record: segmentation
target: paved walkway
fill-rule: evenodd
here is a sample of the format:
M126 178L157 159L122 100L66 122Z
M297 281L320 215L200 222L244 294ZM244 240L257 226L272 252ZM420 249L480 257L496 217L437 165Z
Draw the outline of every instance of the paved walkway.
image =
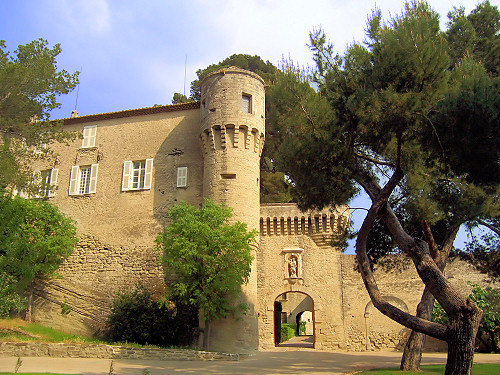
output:
M322 352L304 348L278 347L271 351L265 351L249 357L233 362L219 361L208 362L198 361L163 361L121 360L97 359L32 357L22 358L22 363L19 372L45 372L94 375L99 374L109 374L111 363L113 367L112 373L118 375L143 375L146 368L151 375L192 374L196 375L209 374L230 374L245 375L249 374L270 375L297 374L318 375L352 373L360 370L378 367L399 367L401 352L365 352L361 353L343 352ZM446 353L424 353L423 364L441 364L446 362ZM500 354L475 354L475 363L500 363ZM17 357L0 358L0 371L14 371Z

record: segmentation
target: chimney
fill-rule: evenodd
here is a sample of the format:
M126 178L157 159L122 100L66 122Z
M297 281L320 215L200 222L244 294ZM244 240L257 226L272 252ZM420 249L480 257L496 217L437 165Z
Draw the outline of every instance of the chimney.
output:
M71 114L70 118L77 118L79 116L77 111L76 109L72 111Z

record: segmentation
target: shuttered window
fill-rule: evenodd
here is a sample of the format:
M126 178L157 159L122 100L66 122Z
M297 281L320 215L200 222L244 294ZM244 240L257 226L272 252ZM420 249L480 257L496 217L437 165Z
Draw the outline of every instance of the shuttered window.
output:
M151 188L152 179L153 159L144 159L146 160L134 161L125 161L123 166L122 185L122 191L135 190L143 190Z
M30 194L28 196L36 198L55 197L55 190L57 183L58 169L48 169L50 170L34 171L33 174L33 182L40 189L38 193ZM27 198L28 194L25 194Z
M98 164L93 164L89 166L73 166L71 170L70 179L69 191L69 195L77 195L92 194L96 193L97 180L98 170Z
M177 187L186 187L187 185L187 167L178 167L177 170Z
M82 148L90 148L95 147L97 125L93 125L89 126L85 126L83 129L83 133Z

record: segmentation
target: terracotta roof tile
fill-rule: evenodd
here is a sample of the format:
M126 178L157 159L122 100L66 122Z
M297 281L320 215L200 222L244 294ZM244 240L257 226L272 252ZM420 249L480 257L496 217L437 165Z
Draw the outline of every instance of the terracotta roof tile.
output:
M170 112L194 109L198 109L200 106L200 102L187 102L189 103L184 103L169 105L158 106L113 112L98 114L80 116L73 118L68 118L62 119L65 125L98 121L121 118L154 114L159 113Z

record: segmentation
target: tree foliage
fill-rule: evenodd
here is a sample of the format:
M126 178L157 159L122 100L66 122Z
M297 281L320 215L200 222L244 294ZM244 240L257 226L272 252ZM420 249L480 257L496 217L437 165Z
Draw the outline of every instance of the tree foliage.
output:
M49 48L46 40L39 39L25 45L19 45L13 57L6 49L4 41L0 41L0 134L2 138L0 148L0 187L4 188L9 185L15 185L19 188L25 187L31 179L32 160L51 156L50 147L45 147L55 140L60 141L71 138L75 135L68 132L62 132L60 123L48 121L51 109L58 108L57 95L66 94L74 88L78 82L78 72L71 74L64 70L58 70L56 60L61 51L60 45L56 44L53 48Z
M246 283L251 271L252 255L250 246L256 235L256 230L247 231L246 224L239 222L228 224L233 211L225 205L219 205L207 199L201 208L197 208L184 202L171 208L168 214L171 223L157 237L156 242L165 271L168 295L183 303L194 305L198 308L200 316L205 320L205 346L208 350L209 330L210 321L246 312L247 306L239 300L242 285Z
M458 63L464 56L473 55L477 61L481 61L488 72L495 76L499 76L500 56L500 12L497 7L491 5L489 0L487 0L478 4L474 10L466 17L464 7L455 8L448 13L449 22L446 33L446 37L449 43L449 52L453 63Z
M37 277L52 277L62 261L70 255L76 242L76 229L73 221L61 213L56 206L42 200L26 200L19 197L12 198L10 194L3 192L0 196L0 278L3 292L11 299L10 306L14 308L20 308L19 300L14 293L22 297L27 294L30 287Z
M483 311L482 319L478 330L478 334L477 338L482 342L487 351L492 352L500 352L500 349L498 341L500 332L500 291L489 286L484 287L484 288L476 284L471 284L472 288L469 298L477 304ZM446 313L439 303L437 302L433 306L432 320L444 324L449 324L449 319Z
M364 45L352 44L343 55L336 53L321 29L311 32L311 47L317 67L313 80L317 83L319 93L311 88L307 76L288 66L276 79L270 93L278 98L272 104L269 119L277 129L273 136L279 144L278 166L290 177L293 187L292 194L304 209L348 202L361 187L373 201L358 235L356 245L357 258L362 276L373 303L380 311L409 328L448 341L449 353L446 374L468 374L472 361L474 337L482 311L457 292L441 273L459 227L462 223L498 215L498 182L495 177L488 178L483 166L498 167L498 118L495 114L499 84L473 56L451 67L447 41L439 27L439 16L424 2L406 3L403 13L386 23L382 22L380 10L374 11L367 27L367 39ZM393 241L399 249L411 258L427 289L442 305L453 321L446 327L402 312L383 298L373 277L367 251L371 234L378 220L384 223ZM481 137L481 157L472 156L476 131ZM458 150L459 142L466 150Z

